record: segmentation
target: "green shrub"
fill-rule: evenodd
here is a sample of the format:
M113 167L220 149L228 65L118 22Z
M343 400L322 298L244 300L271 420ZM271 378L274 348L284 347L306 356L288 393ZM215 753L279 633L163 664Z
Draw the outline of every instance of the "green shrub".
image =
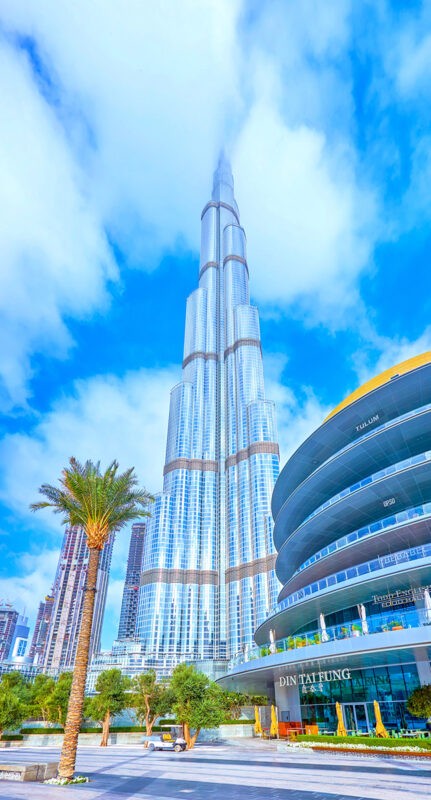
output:
M0 739L2 741L18 741L23 740L23 735L19 734L2 734L2 735Z
M158 726L169 725L173 726L178 724L176 719L174 718L161 718L157 723Z
M21 734L64 734L64 729L62 728L21 728ZM145 732L145 727L141 726L120 726L116 727L114 725L111 729L111 733L128 732ZM101 733L103 727L99 726L85 726L80 729L80 733Z
M248 724L252 725L256 723L254 719L227 719L226 721L221 724L225 725L229 725Z
M28 727L23 727L20 731L21 734L64 734L64 729L60 727L36 727L32 728Z
M324 743L331 744L362 744L369 747L378 746L403 749L402 748L415 746L431 750L431 739L407 738L390 738L350 736L346 737L342 737L322 735L315 735L311 736L303 735L298 735L296 738L297 741L303 741Z

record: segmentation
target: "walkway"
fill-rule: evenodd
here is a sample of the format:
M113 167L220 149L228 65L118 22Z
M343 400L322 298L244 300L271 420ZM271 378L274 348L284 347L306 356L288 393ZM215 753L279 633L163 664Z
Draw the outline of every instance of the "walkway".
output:
M106 749L88 747L80 749L77 772L91 777L90 784L61 787L0 782L0 798L15 800L26 798L33 800L135 800L216 800L360 800L428 800L431 775L431 764L411 759L332 755L307 751L278 752L263 742L249 748L245 745L202 745L187 753L156 752L150 753L139 747L113 746ZM19 748L0 751L0 763L58 760L58 750L51 748Z

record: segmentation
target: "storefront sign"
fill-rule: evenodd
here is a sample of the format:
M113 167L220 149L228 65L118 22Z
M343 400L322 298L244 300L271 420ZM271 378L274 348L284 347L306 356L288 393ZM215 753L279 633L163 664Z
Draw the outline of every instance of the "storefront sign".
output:
M280 676L279 681L279 687L294 686L310 686L316 684L321 684L325 682L340 681L350 680L351 676L351 671L346 668L339 670L332 670L309 673L304 673L293 675Z
M413 602L419 599L423 599L425 588L431 589L431 587L421 587L404 590L399 590L395 592L382 595L373 595L373 602L377 604L381 604L382 608L393 607L393 606L402 605L409 602Z
M363 421L354 427L356 432L360 432L368 427L373 424L379 421L380 417L379 413L376 413L369 418Z

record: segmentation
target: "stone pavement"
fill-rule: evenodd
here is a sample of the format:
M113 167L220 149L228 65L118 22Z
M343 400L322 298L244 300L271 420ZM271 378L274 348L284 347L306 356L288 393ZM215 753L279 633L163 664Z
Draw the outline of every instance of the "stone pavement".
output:
M249 747L244 741L240 746L220 745L202 745L189 752L178 754L171 752L148 752L141 747L113 746L108 748L88 747L80 748L76 772L91 777L91 783L66 787L32 784L1 783L0 800L113 800L183 800L188 797L192 800L295 800L423 800L430 798L431 763L418 760L375 756L371 757L316 753L309 751L276 752L272 743L260 742ZM0 752L0 763L41 761L41 748L18 748ZM59 749L43 748L43 761L58 760Z

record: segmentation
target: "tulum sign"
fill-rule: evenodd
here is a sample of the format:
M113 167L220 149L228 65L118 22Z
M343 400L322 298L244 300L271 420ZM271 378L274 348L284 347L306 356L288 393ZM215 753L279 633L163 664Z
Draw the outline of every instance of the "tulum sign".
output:
M357 425L355 426L355 430L356 432L360 432L365 429L374 424L380 420L380 415L381 414L377 413L362 421Z
M334 681L343 681L351 679L351 671L347 668L337 670L332 670L308 673L302 673L295 675L280 676L279 681L279 687L294 686L303 686L317 684Z

